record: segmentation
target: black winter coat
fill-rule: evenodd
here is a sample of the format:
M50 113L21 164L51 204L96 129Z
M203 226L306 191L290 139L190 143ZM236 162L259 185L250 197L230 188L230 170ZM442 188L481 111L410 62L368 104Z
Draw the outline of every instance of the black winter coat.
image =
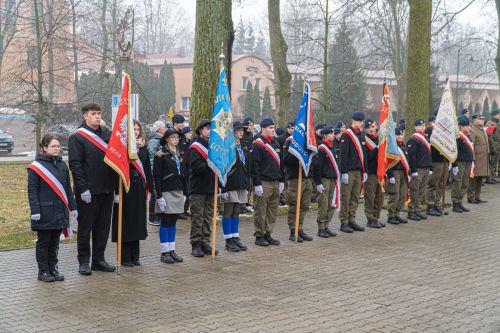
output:
M428 168L432 171L432 158L431 154L424 143L423 143L418 139L412 136L407 143L408 157L408 161L410 169L410 173L416 173L418 168Z
M315 184L318 185L322 184L321 178L332 179L337 179L337 175L331 163L330 159L323 149L320 149L318 144L318 154L314 158L316 159L314 176ZM330 149L335 159L334 145L330 148L327 143L321 142ZM337 164L338 166L338 160L336 159Z
M117 182L117 178L116 174L104 161L105 153L84 137L77 133L75 133L70 136L68 144L68 150L69 166L72 173L75 190L75 194L79 195L89 189L92 195L101 194L106 194L114 192ZM84 122L80 126L96 134L108 144L111 132L104 127L100 127L96 130L91 129Z
M165 192L180 190L184 190L185 177L183 173L185 164L183 151L179 149L178 157L180 162L180 173L178 171L174 156L172 152L164 146L157 152L154 158L153 175L155 186L156 197L158 198L162 197L162 193Z
M35 171L28 169L28 197L31 211L31 215L41 214L41 219L37 221L31 220L31 226L32 230L57 230L69 227L69 213L67 208L59 197L52 189ZM61 157L47 157L40 155L35 159L52 173L59 181L64 188L68 199L68 204L71 211L76 210L76 203L70 183L69 171L67 165L63 162Z
M284 165L281 151L282 149L276 139L274 137L270 144L278 154L280 159L280 164L279 166L271 155L271 153L257 143L253 143L250 151L251 175L254 186L260 186L262 181L277 181L284 182ZM268 143L265 138L261 139L266 143ZM257 138L261 138L260 134Z
M453 167L457 166L458 162L471 162L474 160L474 156L472 152L469 148L468 146L461 137L460 137L456 139L458 153L456 161L452 164Z
M245 158L245 164L243 164L242 160L237 149L236 154L237 158L235 163L231 169L228 174L226 185L221 191L225 192L237 190L248 190L248 172L249 168L248 165L249 161L248 160L248 156L242 148L243 153Z
M299 167L299 161L294 155L289 152L289 147L291 143L291 139L285 142L285 147L283 151L283 159L285 166L285 174L287 180L292 179L297 179L299 175L298 171ZM313 158L310 167L307 177L305 174L304 168L301 169L303 178L313 178L315 174L317 159Z
M368 173L369 174L377 174L378 158L378 137L371 136L367 134L366 136L368 136L377 146L377 147L371 150L366 145L366 156L365 154L367 161L367 170L364 171Z
M367 172L367 159L365 139L364 135L360 130L358 134L351 128L355 132L358 139L362 146L362 153L364 157L364 166L362 165L355 147L355 144L347 133L344 133L341 138L340 153L340 168L342 174L355 170Z
M433 146L431 144L431 152L432 162L435 163L443 162L445 161L445 157ZM430 142L430 140L431 134L432 136L433 127L428 127L425 131L426 135Z
M402 162L398 162L396 165L388 170L387 169L387 173L386 173L388 178L392 178L394 175L394 170L405 170L404 166L403 166ZM403 142L403 144L400 146L399 146L405 155L407 162L408 160L408 155L406 147Z
M188 162L190 175L189 176L189 194L213 194L214 190L215 180L213 171L209 167L206 159L194 148L192 144L189 150L188 155ZM198 142L208 149L209 142L198 136L192 143Z

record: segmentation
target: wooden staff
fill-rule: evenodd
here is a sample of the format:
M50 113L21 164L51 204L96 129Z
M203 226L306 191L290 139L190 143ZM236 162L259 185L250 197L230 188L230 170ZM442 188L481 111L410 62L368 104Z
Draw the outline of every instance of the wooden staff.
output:
M215 178L214 185L214 209L213 213L212 230L212 257L215 257L216 245L216 228L217 208L218 188L218 179L216 174L214 172L214 180Z
M297 195L296 210L295 231L295 242L297 242L298 238L299 229L300 213L301 200L302 180L302 167L299 161L298 174L298 186Z
M441 205L443 213L443 217L444 216L445 202L445 188L447 180L445 177L441 177ZM446 169L448 166L446 162L443 162L443 165ZM449 172L448 175L449 177Z
M121 263L122 249L122 203L123 191L122 180L120 176L119 179L119 196L118 217L118 226L117 231L118 235L117 244L117 274L120 275L121 266L122 262Z

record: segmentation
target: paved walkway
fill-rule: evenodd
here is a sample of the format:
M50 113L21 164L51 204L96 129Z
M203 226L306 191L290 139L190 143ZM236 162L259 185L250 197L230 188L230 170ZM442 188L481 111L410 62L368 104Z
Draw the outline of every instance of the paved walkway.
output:
M489 200L489 204L472 206L473 212L437 218L353 234L342 234L333 239L316 239L312 242L293 244L286 239L287 229L284 215L278 219L275 232L283 244L278 247L259 248L252 244L252 222L248 220L242 223L242 240L251 246L246 253L229 253L223 250L216 259L191 257L188 242L189 221L180 221L177 253L185 258L185 263L170 265L160 263L158 239L152 227L148 241L142 243L142 266L138 268L124 268L121 274L95 272L90 278L77 274L76 244L63 245L60 251L60 267L67 281L49 284L36 281L34 250L0 252L0 332L244 332L500 332L500 185L486 187L483 198ZM315 212L309 212L305 231L315 235ZM109 248L108 259L113 261L116 247L113 243ZM222 236L217 247L222 250Z

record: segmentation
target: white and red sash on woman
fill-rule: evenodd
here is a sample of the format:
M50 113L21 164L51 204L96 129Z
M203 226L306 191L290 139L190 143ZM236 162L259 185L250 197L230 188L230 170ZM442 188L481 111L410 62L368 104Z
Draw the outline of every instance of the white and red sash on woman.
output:
M335 188L331 204L332 206L338 208L336 209L340 209L340 184L341 180L340 171L338 165L332 152L325 144L321 144L318 148L324 151L328 157L335 172L337 176Z
M409 185L411 181L411 178L409 164L406 158L404 151L399 147L398 146L398 150L401 158L400 161L403 166L404 167L408 183L407 189L406 192L406 202L409 202L410 197L409 196Z
M67 195L63 185L61 183L51 172L40 163L34 160L28 167L44 180L51 188L61 200L68 210L69 212L70 210ZM71 237L73 233L72 231L71 224L68 225L70 226L62 230L65 237Z
M371 151L379 146L368 136L365 136L365 140L367 148Z
M415 133L411 136L413 137L420 141L427 149L430 154L431 152L431 147L429 143L425 137L425 136L417 132L418 133Z
M267 150L275 161L277 164L279 168L280 166L280 157L279 155L273 147L268 143L267 142L265 143L261 138L257 138L254 142L255 143Z
M194 149L199 152L202 157L206 160L208 159L208 149L202 144L198 142L193 142L190 147L189 149Z
M475 172L476 172L475 159L475 154L473 146L473 144L466 134L462 133L464 132L460 132L460 137L471 152L473 157L473 160L471 166L471 171L470 178L474 178Z
M95 146L101 150L102 150L105 154L108 146L109 145L96 134L83 127L80 127L79 129L74 132L79 134L95 145Z

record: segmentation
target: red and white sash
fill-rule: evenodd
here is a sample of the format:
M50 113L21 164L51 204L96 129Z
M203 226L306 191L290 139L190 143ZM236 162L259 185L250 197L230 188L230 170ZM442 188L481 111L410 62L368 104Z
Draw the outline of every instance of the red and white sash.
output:
M473 144L469 138L468 137L468 136L461 132L460 133L460 137L471 152L473 157L473 160L471 166L471 171L470 178L474 178L475 172L476 174L475 158L475 154Z
M143 181L144 186L146 193L146 197L148 196L149 192L147 184L147 180L145 174L144 167L140 159L138 159L132 162L132 163L136 169L137 169L141 176Z
M208 158L208 150L205 146L198 142L193 142L190 147L190 149L194 149L198 151L206 161Z
M370 151L371 151L379 146L372 140L372 139L367 136L365 136L366 145Z
M418 133L415 133L411 136L413 137L420 141L426 147L430 154L431 151L431 148L429 143L426 138L422 134Z
M43 179L51 188L61 200L68 210L69 212L70 210L67 195L63 185L61 183L49 170L40 163L34 160L28 167ZM73 233L70 223L69 227L64 229L63 232L65 237L71 237Z
M268 143L264 143L264 141L260 138L257 139L253 142L259 145L268 151L279 167L280 167L280 157L279 155L273 147Z
M357 136L351 128L350 128L345 131L345 132L351 139L354 144L359 160L361 163L362 170L362 174L364 174L364 160L363 149L361 144Z
M398 150L401 157L400 161L403 166L405 170L408 183L407 189L406 192L406 202L409 202L410 197L409 194L409 185L411 181L411 178L409 164L406 158L404 151L399 147L398 146Z
M337 176L337 178L334 192L331 204L332 206L338 208L336 209L340 209L340 183L341 179L340 172L338 165L333 154L329 148L324 144L321 144L318 148L324 151L328 157L335 172Z
M95 146L101 150L102 150L105 154L107 149L108 145L105 141L100 138L99 136L85 128L81 127L80 128L74 132L79 134L95 145Z

